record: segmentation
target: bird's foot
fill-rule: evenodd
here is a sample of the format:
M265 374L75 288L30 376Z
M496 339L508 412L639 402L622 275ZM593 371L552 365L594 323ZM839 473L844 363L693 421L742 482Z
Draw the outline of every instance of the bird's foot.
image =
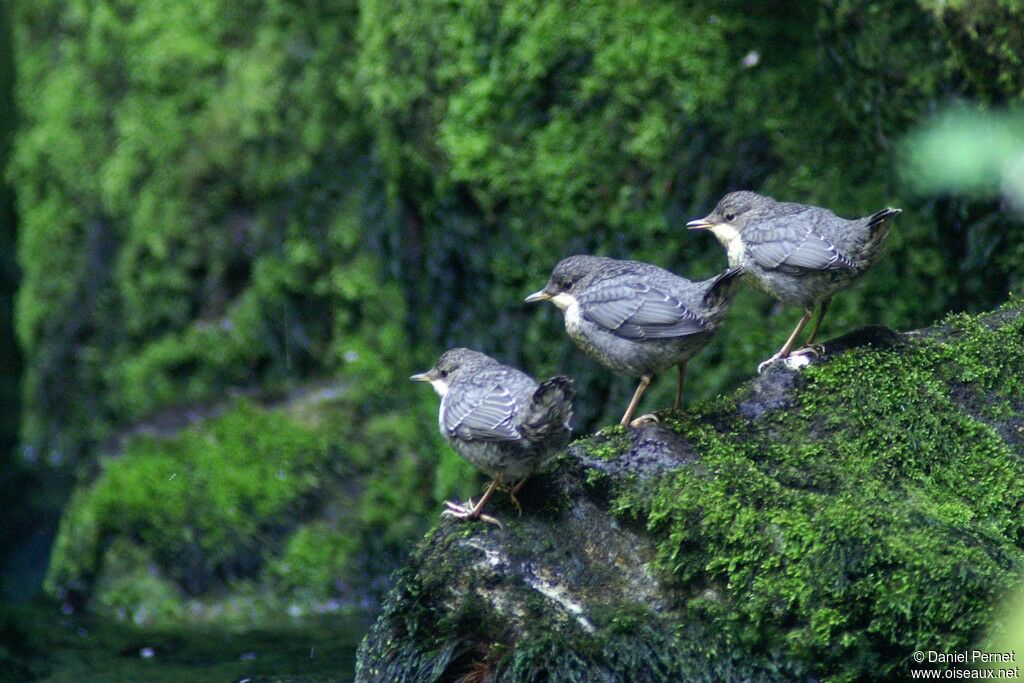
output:
M824 347L816 344L806 346L800 349L794 351L784 360L786 367L794 370L798 370L805 366L809 365L824 354Z
M791 355L808 355L812 356L816 359L824 355L825 353L825 349L824 345L815 343L807 345L795 351L793 351Z
M645 414L634 419L629 423L629 427L636 428L648 424L659 424L659 418L653 414Z
M758 365L757 371L759 375L763 373L769 366L778 361L787 358L790 354L782 354L781 352L775 354Z
M465 505L450 501L445 501L445 505L446 509L441 513L441 517L450 517L462 520L468 520L479 519L485 522L497 525L500 529L503 525L495 518L489 515L481 513L471 498Z

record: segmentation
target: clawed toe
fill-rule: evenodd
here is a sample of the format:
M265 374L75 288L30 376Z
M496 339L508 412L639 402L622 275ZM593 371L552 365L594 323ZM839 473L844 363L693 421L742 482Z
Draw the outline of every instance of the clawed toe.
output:
M450 501L445 501L445 505L446 509L441 513L441 517L450 517L462 520L468 520L479 519L485 522L490 523L502 528L502 524L495 518L489 515L481 513L476 507L473 500L471 499L465 504L461 504Z
M465 504L461 504L451 501L445 501L444 504L447 509L442 512L442 516L449 516L459 518L468 518L473 515L475 504L472 498Z
M825 354L825 347L821 344L811 344L793 352L793 355L801 354L802 355L811 355L817 359Z
M803 367L809 365L821 357L824 353L824 347L820 345L810 345L792 352L785 360L787 367L798 370Z
M759 375L763 373L770 365L782 359L784 357L780 354L776 354L764 361L758 365L757 371Z
M632 420L628 425L632 428L636 428L646 424L659 424L659 420L657 416L653 414L646 414Z

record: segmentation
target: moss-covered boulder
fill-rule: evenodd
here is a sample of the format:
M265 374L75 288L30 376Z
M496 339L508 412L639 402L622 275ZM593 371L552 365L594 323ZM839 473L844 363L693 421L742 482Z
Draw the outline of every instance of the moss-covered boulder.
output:
M731 396L701 404L684 416L663 416L661 424L625 433L616 428L580 440L524 489L522 518L500 498L495 509L505 526L442 522L418 547L360 652L360 681L484 680L603 680L880 680L906 677L916 650L956 651L983 642L1010 589L1020 584L1024 559L1024 307L1018 300L985 317L952 316L938 327L906 335L871 327L829 343L822 359L799 371L778 365Z

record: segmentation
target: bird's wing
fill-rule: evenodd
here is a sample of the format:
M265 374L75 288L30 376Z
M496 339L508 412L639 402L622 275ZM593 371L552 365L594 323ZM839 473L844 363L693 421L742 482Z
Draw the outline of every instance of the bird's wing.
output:
M623 338L638 340L680 337L703 331L708 326L705 320L665 287L628 276L620 276L597 282L578 298L584 316L598 326Z
M505 440L517 438L519 434L514 424L517 407L516 401L508 382L503 382L500 378L484 376L470 380L464 386L454 387L445 395L440 423L448 435L467 440Z
M788 273L798 273L803 271L856 269L854 261L844 253L826 236L809 222L800 221L798 216L786 216L787 226L772 222L748 227L742 234L743 243L749 255L763 268Z

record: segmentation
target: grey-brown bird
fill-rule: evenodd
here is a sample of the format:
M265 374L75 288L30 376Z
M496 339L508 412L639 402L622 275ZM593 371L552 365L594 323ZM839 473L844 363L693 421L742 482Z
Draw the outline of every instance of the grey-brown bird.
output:
M812 345L834 294L847 286L871 267L880 257L882 244L891 226L891 218L901 213L901 209L887 208L861 219L843 219L826 209L797 203L783 202L749 191L739 191L726 194L707 217L688 222L689 229L710 230L726 250L730 266L742 268L758 287L785 304L802 307L804 315L779 352L759 365L758 373L774 361L788 357L797 338L810 320L817 305L819 312L802 352L816 353Z
M516 496L528 477L552 455L569 442L574 386L570 379L559 375L538 383L521 371L504 365L484 354L464 348L455 348L443 353L431 370L411 376L412 381L429 382L441 398L438 421L441 434L459 454L492 479L481 500L463 505L446 500L445 515L463 519L479 519L498 524L496 519L482 513L482 509L499 486L515 484L509 492L514 504L521 510Z
M680 408L682 385L687 361L708 343L725 317L743 269L735 268L702 282L693 282L651 264L593 256L576 255L557 263L545 288L525 298L527 302L550 300L563 312L566 331L579 348L599 363L618 373L640 378L640 382L620 422L624 427L631 424L634 411L655 374L676 365L678 372L674 411Z

